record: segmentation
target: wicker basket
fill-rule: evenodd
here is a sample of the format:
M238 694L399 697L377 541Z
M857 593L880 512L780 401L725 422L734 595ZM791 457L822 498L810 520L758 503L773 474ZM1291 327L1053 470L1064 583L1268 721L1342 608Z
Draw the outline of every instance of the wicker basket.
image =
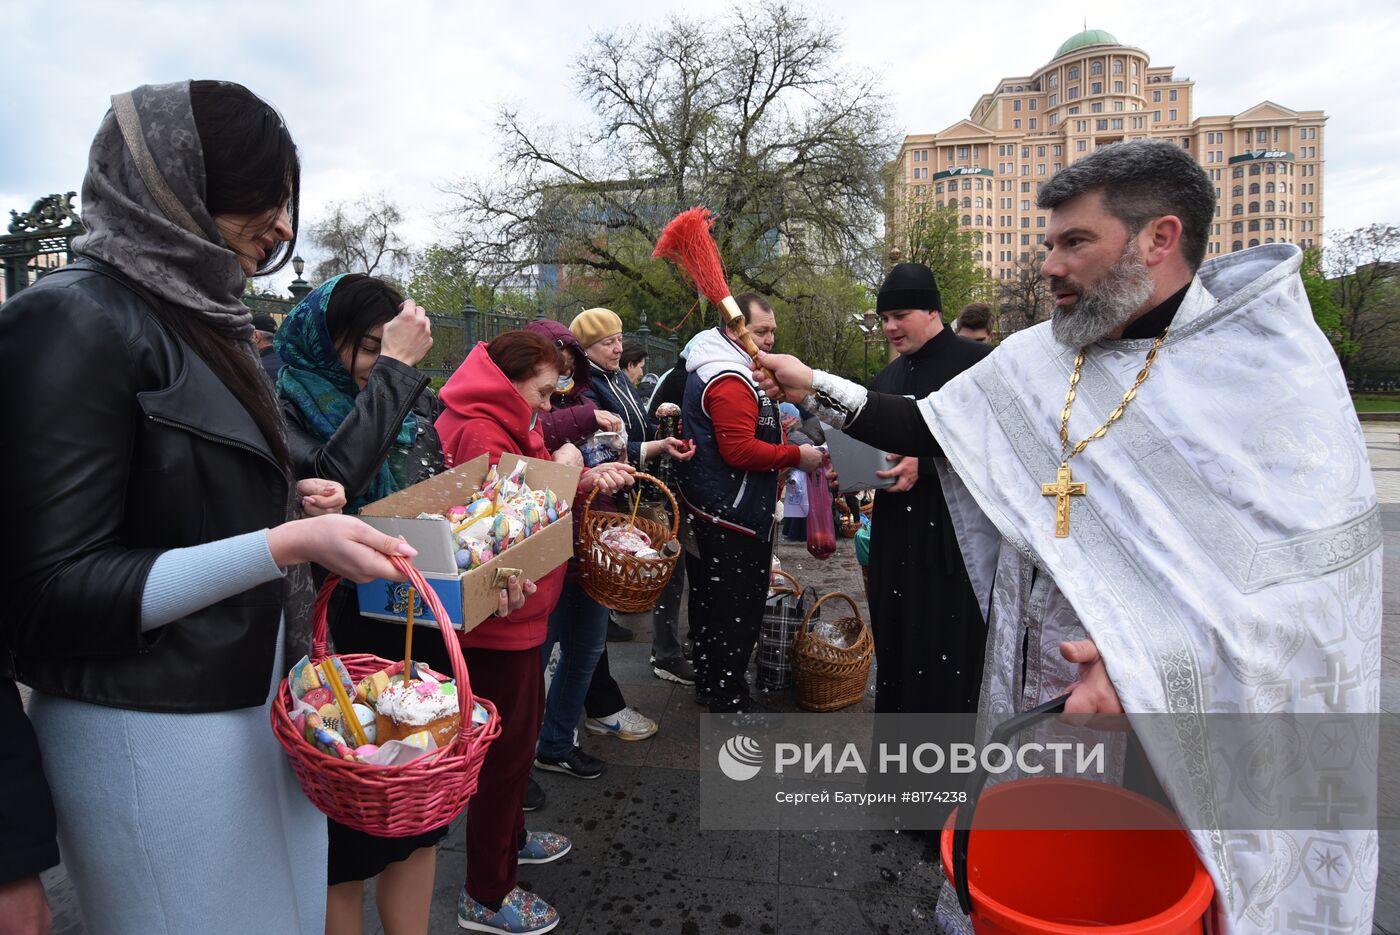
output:
M282 679L271 714L273 732L285 750L306 796L318 809L341 824L378 836L397 837L416 835L450 822L461 812L476 789L478 776L490 743L500 734L500 719L492 702L473 696L463 655L454 629L441 628L458 692L461 727L452 743L401 765L382 766L343 760L325 753L306 741L295 728L289 713L293 700L286 678ZM331 574L317 597L313 618L312 662L327 658L327 605L339 578ZM438 621L449 619L436 594L409 560L395 556L390 559L408 578ZM403 666L370 654L346 654L338 657L354 680L387 669L400 673ZM485 725L472 725L473 702L481 704L489 714ZM440 681L448 676L433 672Z
M839 537L850 538L854 537L861 525L859 517L853 514L843 498L836 498L836 530Z
M796 701L800 707L814 711L829 711L847 707L860 701L865 694L873 653L873 639L854 600L843 592L830 592L815 602L808 612L793 642L793 666L796 677ZM848 630L853 636L850 648L840 648L809 634L809 625L823 603L834 598L840 598L850 605L853 615L826 621L828 625Z
M658 487L669 504L672 519L669 529L665 524L638 514L634 519L628 514L590 510L598 491L595 487L585 502L579 519L582 567L579 581L588 596L607 608L622 613L638 613L652 610L669 580L683 551L677 548L674 554L650 558L641 558L614 550L601 542L602 534L612 528L633 525L648 536L656 549L676 539L679 521L676 501L667 487L655 477L639 472L634 475L637 481L648 481Z

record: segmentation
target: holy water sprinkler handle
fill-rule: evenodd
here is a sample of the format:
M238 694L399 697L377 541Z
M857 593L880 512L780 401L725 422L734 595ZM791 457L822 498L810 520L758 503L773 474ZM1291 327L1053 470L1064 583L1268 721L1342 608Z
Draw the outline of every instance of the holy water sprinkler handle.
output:
M737 303L732 296L726 296L720 303L726 326L736 329L738 342L756 363L760 351L752 335L748 330L744 317ZM772 371L766 368L762 368L763 372L771 379L775 386L779 386L777 398L780 402L784 398L776 377Z

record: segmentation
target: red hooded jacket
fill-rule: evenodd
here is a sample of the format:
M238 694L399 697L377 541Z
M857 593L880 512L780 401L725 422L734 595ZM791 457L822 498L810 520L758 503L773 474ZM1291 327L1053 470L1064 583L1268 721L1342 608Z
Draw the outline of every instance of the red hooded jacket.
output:
M439 393L444 409L435 422L448 466L462 464L486 452L494 465L504 453L515 453L542 460L552 460L540 433L532 426L534 411L488 355L485 343L478 343ZM503 650L524 650L539 647L545 640L549 615L559 600L566 570L562 565L536 581L537 591L520 610L505 618L490 617L460 639L464 647Z

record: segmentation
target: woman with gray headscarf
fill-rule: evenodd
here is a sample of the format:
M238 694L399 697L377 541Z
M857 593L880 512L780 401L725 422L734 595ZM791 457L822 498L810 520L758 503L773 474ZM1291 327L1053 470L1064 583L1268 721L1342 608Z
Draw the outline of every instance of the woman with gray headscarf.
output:
M276 111L240 85L187 81L116 94L93 144L82 195L86 234L73 242L80 259L19 293L0 310L0 391L10 402L0 414L0 468L11 502L0 586L12 601L0 633L21 680L34 687L31 710L58 813L63 856L90 932L322 933L326 894L326 821L303 796L269 727L269 710L279 679L307 645L308 561L355 579L400 578L387 557L413 551L354 518L324 511L339 509L344 492L321 481L293 483L279 410L253 351L251 315L240 299L247 277L280 269L295 238L299 165L292 139Z

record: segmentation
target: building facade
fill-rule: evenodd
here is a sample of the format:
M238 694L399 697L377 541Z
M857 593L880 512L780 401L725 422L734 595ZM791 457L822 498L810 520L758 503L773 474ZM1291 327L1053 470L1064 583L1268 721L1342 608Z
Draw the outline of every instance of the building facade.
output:
M1193 117L1194 81L1175 75L1173 66L1152 66L1146 51L1122 44L1104 30L1086 30L1063 42L1050 61L1030 75L1002 79L995 90L979 98L968 117L937 133L905 136L895 173L896 202L909 216L933 206L957 205L963 227L982 233L983 247L979 259L995 283L1010 280L1039 255L1049 214L1035 207L1037 186L1065 166L1102 145L1142 138L1167 139L1194 155L1216 187L1217 207L1207 251L1209 257L1271 242L1292 242L1308 248L1321 242L1323 210L1324 113L1318 110L1297 111L1266 101L1233 116Z

